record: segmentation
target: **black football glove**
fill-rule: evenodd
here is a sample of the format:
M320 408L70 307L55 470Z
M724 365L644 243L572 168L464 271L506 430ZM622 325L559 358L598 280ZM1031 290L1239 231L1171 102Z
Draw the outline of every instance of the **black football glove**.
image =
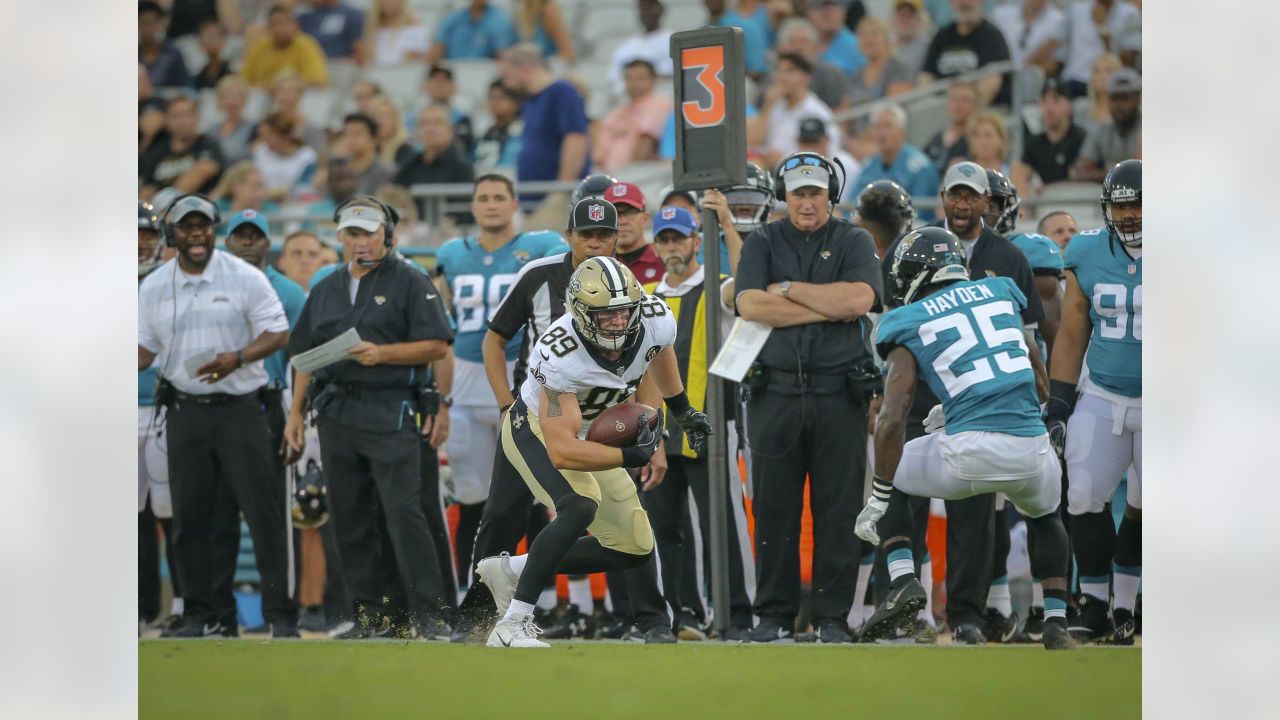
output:
M687 438L689 446L694 452L700 452L708 436L713 434L712 426L706 414L690 408L675 416L675 420Z
M1067 426L1067 421L1073 411L1076 399L1076 384L1053 380L1050 383L1050 398L1047 404L1046 413L1046 426L1051 444L1060 461L1064 461Z
M663 437L664 427L664 414L659 408L657 418L657 424L653 428L649 428L649 417L647 413L640 416L639 421L640 428L635 445L631 447L622 448L623 463L621 467L644 467L649 463Z

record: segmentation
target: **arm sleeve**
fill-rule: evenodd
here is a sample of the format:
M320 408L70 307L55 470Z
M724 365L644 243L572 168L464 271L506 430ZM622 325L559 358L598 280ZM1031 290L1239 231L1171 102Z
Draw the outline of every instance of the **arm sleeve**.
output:
M281 302L264 274L255 273L245 289L247 294L245 308L254 339L265 332L289 332L290 325Z
M454 338L450 326L450 322L442 300L426 276L419 272L406 268L411 271L404 274L408 279L406 292L410 295L406 300L406 307L408 334L406 341L411 342L426 340L444 340L452 344Z
M748 235L744 242L735 279L735 291L738 295L747 290L765 290L769 283L769 273L770 255L769 240L766 236L766 228L759 228Z

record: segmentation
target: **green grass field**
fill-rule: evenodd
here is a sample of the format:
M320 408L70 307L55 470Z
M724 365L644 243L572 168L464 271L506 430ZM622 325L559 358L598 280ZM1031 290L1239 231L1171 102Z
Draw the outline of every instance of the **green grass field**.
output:
M515 651L423 642L272 642L248 639L195 641L142 640L139 644L139 717L338 718L582 718L659 720L691 718L900 718L1137 718L1141 709L1141 648L1083 647L1073 652L1050 653L1037 646L938 647L685 644L653 647L619 643L568 643L542 651Z

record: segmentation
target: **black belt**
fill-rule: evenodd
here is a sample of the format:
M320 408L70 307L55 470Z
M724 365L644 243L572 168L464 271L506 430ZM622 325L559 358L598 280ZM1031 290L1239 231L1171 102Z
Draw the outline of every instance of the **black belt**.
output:
M178 402L190 402L205 405L221 404L238 400L258 398L259 391L254 391L250 393L240 395L236 394L220 393L196 394L190 394L179 391L175 391L175 397Z

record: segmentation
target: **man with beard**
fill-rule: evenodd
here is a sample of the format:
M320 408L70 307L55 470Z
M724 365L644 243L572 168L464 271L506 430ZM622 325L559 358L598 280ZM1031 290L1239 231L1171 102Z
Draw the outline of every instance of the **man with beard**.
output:
M1086 136L1077 161L1070 169L1070 179L1078 181L1101 182L1108 171L1120 162L1141 156L1141 78L1135 70L1122 68L1112 75L1107 88L1110 101L1111 120L1099 122Z
M940 225L956 235L972 279L1002 276L1012 278L1027 300L1027 307L1020 313L1026 329L1034 331L1045 314L1027 259L1016 246L985 225L984 218L990 197L990 185L985 169L973 162L961 162L951 167L946 174L940 194L945 218ZM947 528L946 617L956 643L981 644L989 640L1008 639L1002 626L1002 638L987 638L984 632L987 596L991 582L994 535L994 495L983 495L963 500L946 501ZM907 439L925 434L924 423L938 400L925 385L917 385L907 421ZM892 244L882 262L883 278L888 283L899 239ZM917 506L916 527L924 527L927 504ZM1037 384L1047 386L1047 379L1037 374ZM1039 351L1033 346L1030 354L1039 359ZM1011 615L1012 627L1016 628L1016 618Z
M264 615L275 637L296 637L297 609L288 592L284 483L278 482L263 396L268 377L263 360L286 344L289 328L285 312L264 273L232 255L215 250L215 229L220 219L216 204L201 195L184 195L171 204L162 222L166 242L176 247L178 255L145 278L139 292L138 369L143 370L162 354L158 404L165 405L177 563L184 595L184 623L170 634L175 637L206 637L223 631L215 606L213 524L218 493L228 490L243 512L251 533L262 586Z

